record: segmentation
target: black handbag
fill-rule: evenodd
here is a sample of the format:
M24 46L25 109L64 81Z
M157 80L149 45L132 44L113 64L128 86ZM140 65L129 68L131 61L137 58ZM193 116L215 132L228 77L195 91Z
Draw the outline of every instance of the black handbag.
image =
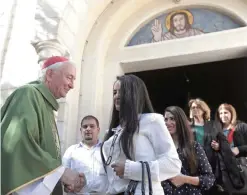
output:
M239 194L239 195L243 194L247 195L247 158L245 157L238 157L240 158L236 158L238 169L240 175L241 176L237 179L241 181L235 182L237 181L236 178L232 177L230 173L225 169L221 169L222 179L223 184L225 191L226 191L230 194Z
M146 162L140 161L142 168L142 176L141 187L142 195L145 195L145 168L146 166L148 180L149 190L149 195L152 195L153 193L151 177L150 168L148 162ZM134 195L135 193L136 188L139 182L140 181L137 181L131 180L129 183L127 188L125 192L124 191L124 195Z

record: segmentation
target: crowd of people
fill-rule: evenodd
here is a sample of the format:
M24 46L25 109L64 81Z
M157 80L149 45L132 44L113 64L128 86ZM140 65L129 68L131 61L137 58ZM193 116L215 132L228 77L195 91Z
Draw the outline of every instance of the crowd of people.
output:
M64 191L69 194L127 195L131 194L140 195L147 194L162 195L180 195L247 194L247 160L247 124L237 120L236 110L232 105L224 103L218 106L215 118L211 118L210 109L206 102L199 98L190 100L188 104L190 112L187 116L183 109L175 105L165 108L162 114L155 113L145 83L135 75L125 75L117 77L113 87L113 106L110 123L103 140L99 139L100 128L98 119L94 116L88 115L81 120L81 126L80 130L82 139L80 143L70 146L62 157L60 153L59 137L55 123L53 111L58 109L57 99L65 97L69 90L73 88L76 72L74 64L64 57L54 56L47 59L42 68L42 75L41 79L18 88L6 101L1 110L1 174L2 178L1 189L1 194L24 195L46 195L50 194L61 195ZM142 162L147 162L149 170L143 170ZM147 181L150 176L151 182ZM132 181L135 181L135 188Z

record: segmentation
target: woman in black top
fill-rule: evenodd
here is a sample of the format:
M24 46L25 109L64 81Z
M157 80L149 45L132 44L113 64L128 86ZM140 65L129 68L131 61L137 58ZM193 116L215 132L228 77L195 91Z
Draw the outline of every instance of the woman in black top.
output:
M239 171L237 163L236 158L243 157L247 157L247 124L242 122L237 122L237 115L235 109L232 105L224 103L220 105L217 111L215 121L215 126L217 130L216 132L217 134L214 139L212 139L211 145L212 149L218 153L218 167L217 184L222 186L222 194L231 194L232 191L237 191L234 189L243 188L246 184L241 180L243 179ZM224 182L224 177L230 177L231 185ZM212 193L216 193L221 194L217 189L212 189ZM226 171L227 175L223 175L222 170ZM245 193L240 194L247 194L247 190L245 190Z
M242 122L238 122L237 120L237 116L235 108L231 105L225 103L220 105L216 114L216 118L215 120L218 126L219 132L223 133L226 137L228 142L229 143L233 153L236 157L243 156L247 156L247 133L246 124ZM212 148L217 151L221 148L220 147L219 144L215 141L216 142L212 143Z
M205 153L202 147L199 143L194 141L193 137L193 133L190 127L185 114L183 110L176 106L172 106L165 109L165 122L170 133L173 139L175 145L177 149L182 165L181 174L169 180L163 181L162 184L164 191L165 195L175 195L179 194L184 195L201 195L204 191L209 189L213 186L215 179L212 170Z

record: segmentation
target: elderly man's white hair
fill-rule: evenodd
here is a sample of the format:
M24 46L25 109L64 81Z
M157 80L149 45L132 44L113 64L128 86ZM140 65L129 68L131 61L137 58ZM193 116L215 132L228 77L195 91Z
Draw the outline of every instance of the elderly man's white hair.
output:
M49 58L48 58L44 63L41 70L40 74L39 79L40 80L43 82L45 81L46 77L46 72L51 69L53 70L57 70L61 68L61 67L65 65L70 64L74 66L76 65L73 62L66 58L61 56L53 56Z

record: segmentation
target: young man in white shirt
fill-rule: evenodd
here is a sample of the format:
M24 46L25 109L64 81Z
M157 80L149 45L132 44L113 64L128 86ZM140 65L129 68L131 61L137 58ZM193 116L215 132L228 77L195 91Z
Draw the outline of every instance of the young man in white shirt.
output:
M107 187L107 179L106 174L104 171L103 164L101 160L100 150L101 144L98 138L100 130L99 125L98 119L92 115L88 115L83 118L81 122L81 126L80 131L82 136L82 140L80 143L70 146L66 151L63 157L63 165L73 170L78 171L84 173L87 181L87 185L83 187L83 188L78 194L90 194L90 193L103 195L106 191ZM65 191L71 194L76 194L71 191L65 186Z

